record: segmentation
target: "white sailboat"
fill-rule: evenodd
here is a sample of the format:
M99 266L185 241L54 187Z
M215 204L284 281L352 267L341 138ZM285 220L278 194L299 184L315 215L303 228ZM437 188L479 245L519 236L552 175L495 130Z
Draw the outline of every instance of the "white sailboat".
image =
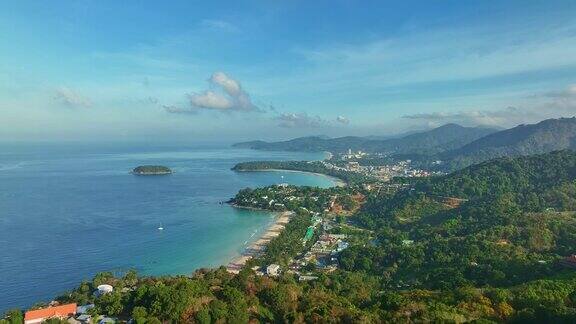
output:
M160 225L157 229L161 231L164 230L163 225L162 227L162 223L160 223Z

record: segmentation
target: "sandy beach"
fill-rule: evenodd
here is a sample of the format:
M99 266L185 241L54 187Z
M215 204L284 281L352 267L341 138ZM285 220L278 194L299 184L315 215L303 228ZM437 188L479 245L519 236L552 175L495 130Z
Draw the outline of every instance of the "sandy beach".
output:
M290 211L286 211L281 213L270 226L262 235L260 238L247 247L243 253L232 261L227 266L227 270L232 273L238 273L251 258L262 255L268 243L280 234L294 213Z
M346 182L341 179L325 174L321 173L306 171L297 170L281 169L261 169L257 170L239 170L235 172L290 172L297 173L312 174L323 177L328 178L332 181L334 182L335 186L339 187L343 187L347 185Z

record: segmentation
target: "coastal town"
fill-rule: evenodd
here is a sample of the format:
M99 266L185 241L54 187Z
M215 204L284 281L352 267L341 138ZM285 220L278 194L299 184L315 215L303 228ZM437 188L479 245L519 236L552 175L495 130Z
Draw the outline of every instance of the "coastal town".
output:
M234 206L248 208L264 209L280 212L276 222L267 233L248 248L241 257L228 264L229 271L237 273L250 259L266 258L265 244L269 242L269 238L280 234L278 230L284 228L287 219L299 215L306 218L307 227L299 241L294 243L302 246L296 255L283 260L282 264L259 262L251 268L260 275L277 276L281 271L297 275L301 280L310 279L315 276L309 275L314 271L331 271L337 269L337 255L348 247L347 234L335 234L344 226L351 227L351 225L339 223L335 219L349 215L360 206L364 197L358 190L347 187L337 187L325 189L306 187L298 187L283 183L262 188L241 190L231 202ZM344 222L344 218L339 218L340 222Z
M360 165L361 159L375 159L371 155L360 152L350 153L319 162L283 163L274 162L274 168L288 167L295 171L321 170L330 175L338 174L351 181L343 185L324 188L292 185L283 183L262 187L241 189L228 203L234 207L269 211L276 213L274 221L248 245L244 251L226 266L212 272L200 269L188 278L197 281L216 276L218 282L229 276L255 276L264 280L283 280L306 284L312 284L331 274L345 273L350 270L363 269L371 271L371 260L366 255L356 260L358 252L372 249L373 253L382 253L382 240L386 240L388 255L407 253L422 245L422 237L417 234L405 235L379 231L373 224L381 220L370 215L378 202L399 196L410 201L405 207L395 210L387 221L397 226L413 223L417 213L447 213L467 203L470 199L424 192L414 195L414 187L405 181L393 181L396 176L404 179L440 176L440 173L410 168L410 161L399 161L393 164L371 165ZM137 278L135 272L129 272L118 278L111 273L98 274L91 283L83 283L78 289L47 304L36 305L23 314L23 323L137 323L165 323L149 315L149 309L135 307L130 316L123 315L121 306L129 296L145 296L150 293L157 298L151 290L137 287L148 281L160 279ZM407 289L424 286L420 280L396 271L397 266L393 264L384 270L390 278L388 289ZM570 254L554 261L540 256L531 263L538 267L555 267L559 271L576 268L576 255ZM509 248L512 240L500 239L492 243L499 249ZM480 268L484 265L474 259L466 265L472 269ZM264 162L256 162L265 169L269 166ZM554 209L546 208L546 213L556 213ZM408 254L404 258L416 258Z
M327 169L352 172L361 174L365 176L374 178L384 182L389 181L395 177L408 177L406 178L437 176L444 174L442 171L437 171L414 167L412 160L408 159L400 160L392 159L382 153L368 153L361 151L353 152L350 148L347 153L341 154L331 155L331 158L322 162ZM441 165L442 161L433 161L433 165Z

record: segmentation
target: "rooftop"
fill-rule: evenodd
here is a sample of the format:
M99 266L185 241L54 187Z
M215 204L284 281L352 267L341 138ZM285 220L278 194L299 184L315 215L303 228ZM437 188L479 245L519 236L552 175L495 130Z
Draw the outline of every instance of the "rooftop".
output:
M27 311L25 314L25 321L31 321L31 320L48 318L57 317L67 317L71 315L74 315L76 311L77 306L76 302L71 304L68 304L40 309Z

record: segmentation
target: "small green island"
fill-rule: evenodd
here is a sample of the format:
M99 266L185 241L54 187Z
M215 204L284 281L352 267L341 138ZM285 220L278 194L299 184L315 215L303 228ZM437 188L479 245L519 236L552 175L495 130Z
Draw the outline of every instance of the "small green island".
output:
M165 166L155 165L142 165L144 166L139 166L135 168L132 170L132 174L139 175L163 175L172 174L173 172L171 169Z

